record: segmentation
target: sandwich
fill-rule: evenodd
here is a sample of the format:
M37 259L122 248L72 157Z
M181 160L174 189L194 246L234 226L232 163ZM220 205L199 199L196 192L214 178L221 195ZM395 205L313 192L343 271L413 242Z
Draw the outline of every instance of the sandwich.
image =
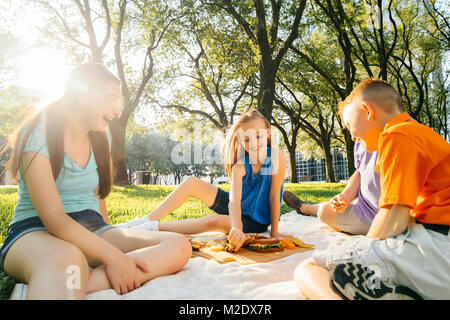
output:
M274 252L283 251L283 247L282 244L279 239L275 238L264 237L260 236L257 236L249 242L244 246L248 249L255 252L266 253Z
M247 238L242 247L255 252L266 253L281 251L283 250L283 246L279 239L260 236L256 233L246 233ZM235 248L235 244L229 241L228 241L224 249L225 251L233 253L236 252Z

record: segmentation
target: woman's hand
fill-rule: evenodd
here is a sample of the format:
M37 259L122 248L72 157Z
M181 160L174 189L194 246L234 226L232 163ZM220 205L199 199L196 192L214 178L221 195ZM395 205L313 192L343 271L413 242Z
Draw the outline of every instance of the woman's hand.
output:
M349 204L349 200L346 198L344 194L341 193L337 195L330 199L330 205L332 209L338 213L344 213L347 208Z
M138 275L138 269L145 273L149 272L147 264L143 261L139 259L125 254L121 252L114 255L105 265L106 269L106 273L112 288L116 291L117 294L124 294L134 290L135 289L140 287L141 285Z
M247 237L243 231L237 228L231 228L231 229L228 236L228 240L231 245L234 246L236 252L239 250L247 238Z

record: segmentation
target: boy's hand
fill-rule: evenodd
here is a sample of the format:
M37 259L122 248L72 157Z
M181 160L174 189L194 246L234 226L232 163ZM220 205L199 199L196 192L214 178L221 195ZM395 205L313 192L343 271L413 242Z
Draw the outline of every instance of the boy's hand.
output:
M347 200L343 194L339 194L330 199L330 205L332 209L338 213L343 213L348 206L349 204Z

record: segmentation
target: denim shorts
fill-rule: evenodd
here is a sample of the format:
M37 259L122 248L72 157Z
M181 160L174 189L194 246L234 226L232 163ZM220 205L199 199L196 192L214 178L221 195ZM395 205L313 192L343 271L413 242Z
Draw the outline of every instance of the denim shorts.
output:
M2 246L0 249L0 270L4 270L3 266L4 260L8 251L17 240L24 235L33 231L42 230L47 230L40 218L36 216L19 221L10 225L6 237ZM88 209L79 212L67 213L70 217L90 231L98 235L103 232L114 227L106 223L100 213Z
M219 188L217 194L215 200L213 204L209 209L213 210L218 214L225 215L229 215L228 205L229 201L229 193ZM241 213L241 218L243 225L243 233L262 233L267 231L268 225L261 224L242 214Z

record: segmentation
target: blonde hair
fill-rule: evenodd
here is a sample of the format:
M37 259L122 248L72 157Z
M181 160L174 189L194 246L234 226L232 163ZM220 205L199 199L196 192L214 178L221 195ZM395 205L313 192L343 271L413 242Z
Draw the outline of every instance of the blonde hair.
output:
M388 113L391 113L395 111L399 111L403 112L402 101L400 96L396 90L389 84L385 81L380 79L369 78L364 80L355 87L347 98L343 101L339 103L339 114L342 116L344 108L357 98L370 101L374 103L384 111Z
M223 149L223 160L225 171L227 172L229 180L231 180L231 176L232 168L243 155L242 153L243 147L238 138L238 131L243 124L247 123L252 120L261 119L264 123L266 127L270 132L270 124L268 120L258 111L253 109L246 112L227 130L225 139L225 143ZM271 135L269 134L267 137L267 146L271 146Z

